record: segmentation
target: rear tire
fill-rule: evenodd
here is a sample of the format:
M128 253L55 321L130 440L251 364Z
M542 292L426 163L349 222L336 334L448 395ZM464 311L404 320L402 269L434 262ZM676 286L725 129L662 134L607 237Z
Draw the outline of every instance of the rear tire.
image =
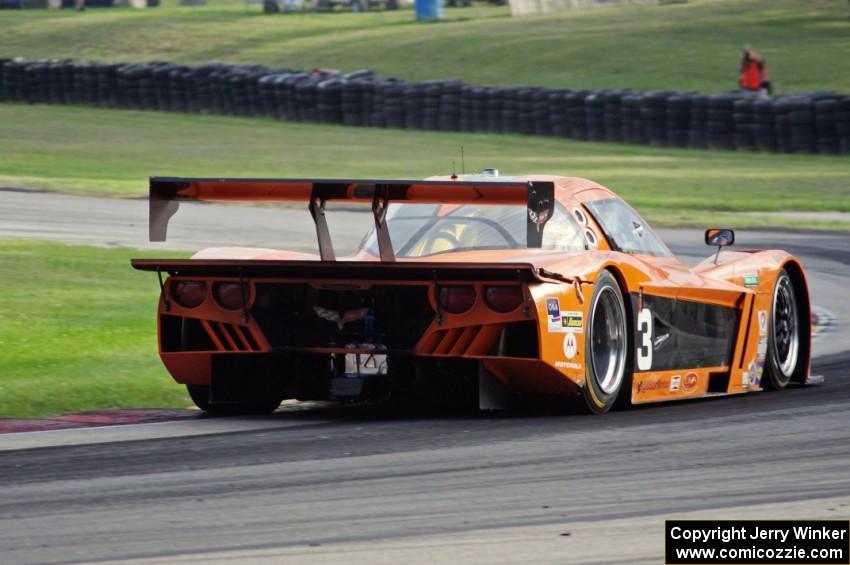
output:
M232 403L210 404L210 385L186 385L188 393L196 406L209 414L220 415L245 415L268 414L275 411L283 400L282 392L278 395L264 388L262 391L249 391L248 394L251 398L247 400L243 399Z
M587 317L585 344L585 370L586 382L581 391L587 411L594 414L604 413L612 408L621 394L626 377L628 350L628 327L623 296L615 277L608 271L603 271L596 279Z
M797 375L801 357L801 342L802 330L800 318L800 309L797 304L797 290L787 271L783 269L777 278L772 297L770 316L768 324L768 345L762 387L767 390L781 390Z
M230 402L210 404L210 385L186 385L188 393L194 404L200 409L210 414L219 415L260 414L267 414L273 412L280 404L284 397L283 387L276 384L246 380L240 399ZM187 323L184 318L181 328L181 351L196 351L205 349L202 345L204 339L208 339L199 327Z

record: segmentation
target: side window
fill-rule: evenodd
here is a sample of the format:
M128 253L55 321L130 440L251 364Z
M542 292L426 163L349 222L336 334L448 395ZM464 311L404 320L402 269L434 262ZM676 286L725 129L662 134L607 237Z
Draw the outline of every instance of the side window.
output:
M602 228L616 250L624 252L658 256L668 256L672 254L646 222L630 207L620 199L613 198L586 202L584 204Z
M588 249L580 226L572 216L560 203L556 203L552 217L545 225L543 233L542 248L546 249L564 251L582 251Z

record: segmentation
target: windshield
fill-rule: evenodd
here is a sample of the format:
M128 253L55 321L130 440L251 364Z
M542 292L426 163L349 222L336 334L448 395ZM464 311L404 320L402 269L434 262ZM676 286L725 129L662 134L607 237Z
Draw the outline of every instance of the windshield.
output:
M393 204L388 208L387 223L396 257L415 258L456 251L499 249L526 249L527 211L523 206L478 205L402 204ZM569 251L579 251L587 249L581 230L573 218L558 204L551 219L545 224L542 247L546 249ZM379 256L376 238L373 227L361 243L360 248L372 255Z

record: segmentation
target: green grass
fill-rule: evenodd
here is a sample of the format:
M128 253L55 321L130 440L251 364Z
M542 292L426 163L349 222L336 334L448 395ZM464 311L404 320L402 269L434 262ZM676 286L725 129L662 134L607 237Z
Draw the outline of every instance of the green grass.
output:
M544 137L433 132L418 132L287 123L272 120L49 106L0 105L0 156L0 185L143 196L147 189L147 177L154 175L225 177L359 177L416 178L450 173L453 159L460 170L460 146L464 148L467 172L495 165L505 174L548 173L587 177L609 186L653 220L669 223L700 222L719 211L734 212L790 210L813 211L850 211L850 160L846 157L808 156L663 149L623 144L587 143ZM759 222L748 218L749 226Z
M696 0L665 6L615 6L512 19L506 6L446 10L446 21L429 24L414 23L411 9L396 12L263 15L257 5L248 7L239 0L211 0L207 7L177 7L177 0L164 0L162 7L145 10L122 8L89 10L84 13L65 10L0 11L0 56L141 60L160 59L191 63L213 61L261 63L276 67L335 67L348 71L368 66L382 74L409 79L456 77L475 83L596 88L673 89L715 91L735 89L738 53L743 43L751 43L767 55L774 84L783 92L822 90L850 91L850 4L845 0Z
M134 271L129 264L129 258L169 254L19 241L0 241L0 285L4 289L0 304L0 417L38 417L84 410L129 407L183 407L191 404L182 386L175 384L165 371L157 355L155 314L158 294L157 283L151 274Z

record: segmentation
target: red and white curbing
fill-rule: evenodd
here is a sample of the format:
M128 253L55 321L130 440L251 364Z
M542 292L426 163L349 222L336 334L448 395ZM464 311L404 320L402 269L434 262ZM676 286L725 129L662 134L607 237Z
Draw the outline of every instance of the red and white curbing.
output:
M57 416L47 419L0 419L0 434L5 433L44 431L91 427L152 423L203 418L204 414L197 410L163 409L118 409L76 413Z

